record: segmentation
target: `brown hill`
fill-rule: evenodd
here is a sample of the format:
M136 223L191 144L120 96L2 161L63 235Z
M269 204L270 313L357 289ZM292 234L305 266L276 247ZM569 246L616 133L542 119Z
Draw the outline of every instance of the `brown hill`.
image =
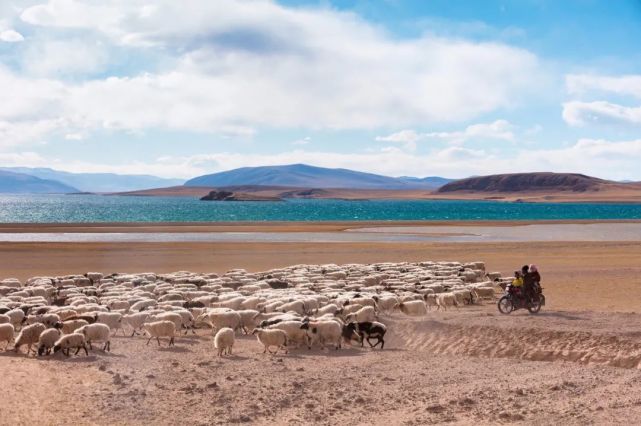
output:
M617 185L616 183L580 174L558 173L522 173L482 176L463 179L448 183L439 189L439 193L463 192L508 193L542 191L551 191L556 192L563 191L576 192L599 191L606 185Z
M200 198L200 200L207 201L282 201L282 199L277 197L265 196L258 195L239 192L235 192L220 190L215 190L208 192L210 193Z

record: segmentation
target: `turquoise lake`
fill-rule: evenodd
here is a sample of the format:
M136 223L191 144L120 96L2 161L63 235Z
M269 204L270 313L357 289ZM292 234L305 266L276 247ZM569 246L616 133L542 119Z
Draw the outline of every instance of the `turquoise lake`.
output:
M592 219L641 219L641 204L535 203L509 203L490 201L457 201L393 200L358 201L330 200L290 200L282 202L208 202L190 198L77 195L0 195L0 223L130 222L286 221L359 221L380 220L385 221L408 220L513 220Z

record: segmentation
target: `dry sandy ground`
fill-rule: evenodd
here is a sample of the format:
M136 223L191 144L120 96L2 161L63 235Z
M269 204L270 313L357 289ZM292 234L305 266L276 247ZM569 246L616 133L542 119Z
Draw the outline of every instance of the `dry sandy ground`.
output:
M641 334L638 330L639 314L604 314L545 310L536 317L520 311L506 317L497 313L494 305L488 304L445 313L433 312L420 319L395 315L382 318L389 328L385 349L293 350L287 355L262 354L262 347L250 336L238 336L232 357L220 359L214 355L210 332L200 329L197 336L178 337L175 347L146 346L144 337L114 337L111 354L95 351L88 357L35 359L17 355L0 353L0 363L5 391L0 403L3 424L192 424L197 425L247 423L264 424L310 424L417 425L438 423L471 424L521 423L534 424L601 424L632 423L641 416Z
M540 265L548 304L537 317L520 311L508 316L499 315L494 304L436 313L420 320L397 315L383 318L390 328L385 351L354 348L337 351L294 350L288 355L266 356L254 338L239 336L231 358L217 359L209 332L200 329L198 336L180 337L175 348L145 346L144 338L115 337L110 354L94 350L89 357L35 359L0 351L1 382L5 390L0 401L0 424L273 424L307 424L418 425L434 423L471 424L523 423L532 424L631 424L641 417L641 304L637 296L641 287L641 243L630 242L536 243L445 243L313 244L301 243L43 244L0 244L0 276L27 276L95 271L224 271L238 266L254 271L300 263L331 263L434 260L485 261L489 269L509 273L525 262ZM345 224L323 224L317 229L336 230ZM296 232L310 229L300 225L281 225L296 227ZM249 224L258 232L266 228Z

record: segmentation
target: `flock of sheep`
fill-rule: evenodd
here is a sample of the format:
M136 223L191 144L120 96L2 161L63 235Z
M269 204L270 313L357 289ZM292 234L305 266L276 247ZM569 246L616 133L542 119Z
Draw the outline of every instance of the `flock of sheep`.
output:
M499 274L486 274L484 262L421 262L417 263L393 263L330 265L296 265L254 274L238 268L219 276L213 273L199 274L184 271L168 274L143 273L104 275L100 273L54 277L33 277L22 283L16 279L0 280L0 343L6 351L13 340L16 353L26 346L28 356L32 349L40 356L61 352L68 356L71 350L88 354L95 344L100 344L103 351L111 350L111 336L119 332L132 336L146 334L148 341L166 339L171 346L180 333L195 333L198 328L213 328L214 344L220 357L232 353L236 333L254 334L267 352L317 346L340 349L344 343L384 347L387 328L378 318L397 310L407 315L424 315L433 307L440 310L476 303L483 298L494 298Z

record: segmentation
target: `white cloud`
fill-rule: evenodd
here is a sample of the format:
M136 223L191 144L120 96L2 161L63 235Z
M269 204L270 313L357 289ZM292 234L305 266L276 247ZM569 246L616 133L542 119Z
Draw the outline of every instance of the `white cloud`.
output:
M464 130L449 132L432 132L420 133L413 130L404 130L385 136L376 137L377 141L393 142L395 143L408 144L415 147L418 141L433 139L445 141L452 144L461 144L471 140L495 140L514 141L515 137L514 132L515 126L505 120L497 120L491 123L480 123L467 126Z
M269 1L193 0L188 8L176 1L116 0L101 2L82 0L52 0L23 10L21 17L24 22L45 27L81 29L92 39L96 32L114 42L151 50L167 59L161 71L64 85L64 94L46 98L61 104L61 115L87 127L132 130L154 128L225 133L225 129L240 129L246 134L258 127L356 129L463 121L494 110L513 106L523 94L536 90L540 73L536 56L525 50L504 44L447 39L427 35L411 39L397 39L353 14L328 9L288 8ZM100 68L101 57L93 58L84 45L75 55L54 54L71 47L53 44L42 63L29 60L38 75L47 75L58 70L75 73L91 72Z
M483 175L504 173L549 171L581 173L603 178L618 180L628 179L641 180L641 171L638 166L641 155L641 140L617 141L582 139L571 146L557 149L537 149L523 150L511 155L499 155L482 150L474 150L456 146L452 146L423 155L409 152L393 147L387 147L375 152L345 153L295 150L272 154L245 154L226 152L188 156L167 156L158 158L154 161L131 161L116 165L50 158L44 158L38 154L29 152L12 154L0 153L0 163L6 166L50 167L73 172L107 172L129 174L145 174L186 179L201 175L242 167L303 163L332 168L345 168L393 176L409 175L421 177L431 175L459 178L475 175Z
M394 133L387 136L381 136L375 137L376 141L390 142L399 143L414 143L424 138L424 134L420 134L414 130L401 130L401 131Z
M18 42L24 41L24 37L18 32L14 30L10 29L2 31L0 31L0 41L13 43Z
M630 107L604 101L585 102L579 101L571 101L563 104L563 110L562 115L565 122L572 126L583 126L587 124L616 124L641 125L641 107Z
M607 179L620 180L626 179L641 180L641 172L638 166L641 159L641 139L626 141L612 141L601 139L581 139L569 147L557 149L522 151L515 160L519 164L523 164L530 168L534 166L540 170L551 170L559 172L567 172L582 173Z
M310 143L311 139L309 136L303 138L295 140L291 144L295 146L300 146L307 145Z
M80 40L48 40L43 42L30 44L22 56L22 69L31 75L47 77L89 74L98 72L106 65L108 57L104 48L100 43Z
M641 98L641 75L604 76L600 75L580 74L571 74L566 76L566 86L569 93L578 95L594 91L611 93L619 95L626 95Z

